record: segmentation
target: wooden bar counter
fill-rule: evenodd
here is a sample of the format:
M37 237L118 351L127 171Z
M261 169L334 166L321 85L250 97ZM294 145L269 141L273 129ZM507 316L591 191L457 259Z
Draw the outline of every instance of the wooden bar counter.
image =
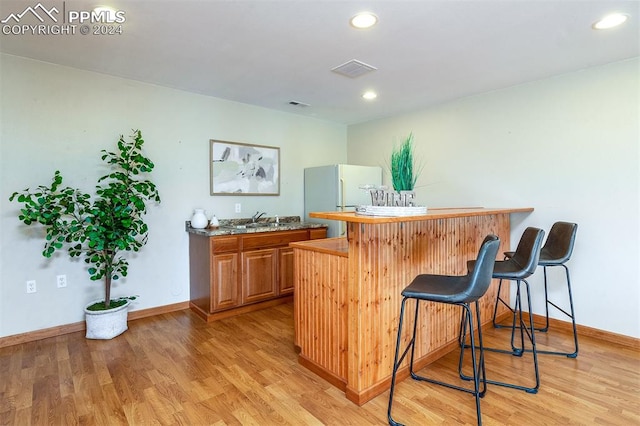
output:
M426 215L405 217L362 216L351 212L310 213L311 217L347 221L347 237L292 243L294 251L294 301L295 345L300 349L299 362L345 392L347 398L360 406L388 389L390 383L402 290L419 273L465 275L467 260L474 259L486 234L497 234L501 240L500 252L510 249L510 213L530 213L533 208L453 208L449 209L429 209ZM426 308L420 313L416 349L416 366L421 368L455 348L461 313L457 307L425 303ZM481 317L483 324L491 320L498 282L494 281L481 303ZM508 300L509 286L503 286L503 299ZM402 379L408 376L406 365L398 376ZM409 339L410 327L406 327L405 342Z

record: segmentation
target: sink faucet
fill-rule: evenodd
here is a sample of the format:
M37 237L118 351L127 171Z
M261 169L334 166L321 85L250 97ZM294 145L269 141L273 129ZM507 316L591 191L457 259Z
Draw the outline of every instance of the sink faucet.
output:
M262 212L258 211L252 217L252 221L254 224L258 220L264 215L266 214L266 212Z

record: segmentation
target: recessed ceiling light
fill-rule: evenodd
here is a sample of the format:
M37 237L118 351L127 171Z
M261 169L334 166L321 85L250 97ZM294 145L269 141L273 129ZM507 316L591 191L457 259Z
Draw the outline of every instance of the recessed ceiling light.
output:
M628 19L628 15L621 13L613 13L604 17L592 25L593 29L607 29L615 27L620 25Z
M364 29L369 28L373 26L377 23L378 19L376 15L372 13L368 12L361 12L351 18L350 23L353 27L360 29Z
M377 94L373 91L367 91L361 96L366 100L372 100L377 98Z

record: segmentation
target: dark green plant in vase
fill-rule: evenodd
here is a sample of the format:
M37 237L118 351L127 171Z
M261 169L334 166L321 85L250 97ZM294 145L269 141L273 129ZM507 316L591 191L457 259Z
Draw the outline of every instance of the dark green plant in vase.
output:
M93 310L110 309L126 303L128 297L111 300L111 281L127 276L129 263L122 255L129 251L138 252L148 241L148 227L142 218L146 213L146 203L150 201L161 202L156 185L145 177L155 168L153 162L142 153L144 141L140 130L134 130L129 142L120 136L116 152L102 151L101 159L110 166L110 172L98 179L94 197L78 189L62 186L63 179L59 170L55 172L50 186L39 186L34 190L27 189L13 193L9 199L23 204L18 218L26 225L41 224L46 232L43 256L51 258L56 251L66 248L70 258L84 256L84 262L88 264L88 272L92 281L104 280L104 306L96 306Z
M420 171L414 169L414 154L413 135L411 132L409 135L399 147L394 147L391 156L391 162L390 166L392 183L394 190L399 191L412 191L414 188Z

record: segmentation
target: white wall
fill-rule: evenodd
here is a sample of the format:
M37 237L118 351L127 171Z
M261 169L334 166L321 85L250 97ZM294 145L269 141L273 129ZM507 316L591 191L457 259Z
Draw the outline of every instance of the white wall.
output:
M350 126L348 130L348 162L386 165L393 145L413 131L418 159L423 161L424 167L416 188L418 202L433 207L456 206L535 207L534 213L512 215L512 247L516 245L525 227L534 226L548 230L555 220L573 221L579 224L576 245L570 266L578 324L640 338L640 292L639 165L640 117L639 62L637 58L463 99L407 115ZM529 282L535 290L534 311L543 313L542 270L538 270ZM561 275L553 273L551 289L552 299L565 300Z
M578 222L578 237L571 267L578 323L640 338L639 119L639 60L630 60L468 98L403 116L348 127L341 125L141 83L0 54L0 337L81 321L83 304L102 295L100 286L89 280L83 264L62 256L49 261L40 255L43 244L36 231L17 221L18 204L7 201L13 191L48 183L55 169L61 170L67 184L91 191L100 172L99 150L113 146L119 134L140 127L146 140L145 149L156 164L154 177L164 201L151 209L147 219L151 229L149 245L131 262L130 276L114 288L115 295L140 294L135 310L188 301L188 245L183 226L195 207L203 207L223 218L247 216L260 209L271 215L303 215L303 167L343 162L386 166L393 142L414 131L418 156L426 165L418 183L418 200L429 206L532 206L536 210L530 215L512 215L514 245L527 225L548 229L556 219ZM281 147L281 195L277 197L213 197L209 196L208 142L211 138ZM529 281L536 290L535 311L541 312L541 271ZM553 274L552 294L563 301L559 276ZM67 273L69 287L57 290L54 276ZM25 280L36 279L39 292L26 295ZM232 213L235 202L242 202L243 214Z
M21 224L17 218L19 204L7 202L14 191L49 183L56 169L61 170L66 184L92 191L101 172L100 149L113 149L120 134L129 135L134 128L142 129L146 152L156 165L152 178L161 192L162 204L151 208L147 217L151 232L148 245L131 260L129 277L115 285L114 295L141 295L133 310L166 305L189 300L188 239L183 226L195 207L204 208L222 218L247 217L259 210L275 215L303 215L303 168L346 161L346 126L294 114L290 114L30 60L3 54L0 58L0 164L0 337L81 321L85 303L103 296L101 286L89 280L83 262L71 261L64 255L49 261L41 256L43 241L37 231ZM281 147L281 196L209 196L209 142L210 138ZM57 290L55 283L56 274L67 274L69 287ZM27 295L25 280L36 279L38 292ZM234 214L233 204L242 203L243 214Z

